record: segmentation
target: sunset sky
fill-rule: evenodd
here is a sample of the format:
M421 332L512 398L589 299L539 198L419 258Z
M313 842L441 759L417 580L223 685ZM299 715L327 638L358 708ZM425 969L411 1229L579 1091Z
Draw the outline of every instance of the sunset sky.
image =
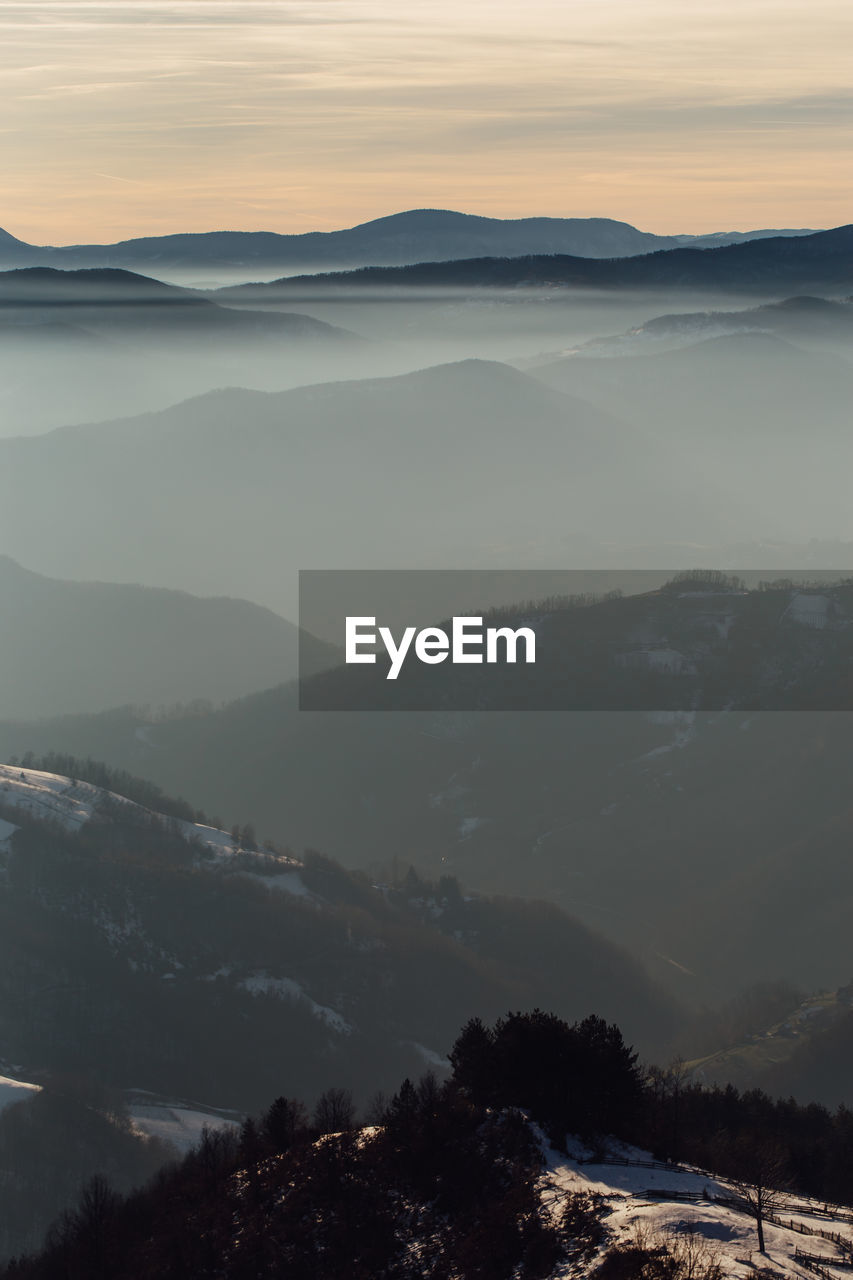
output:
M656 232L692 232L772 226L823 227L853 221L851 123L853 99L853 7L848 0L480 0L438 0L407 6L387 0L164 0L0 2L3 186L0 228L35 243L86 242L186 230L263 229L291 232L342 227L406 208L440 207L504 217L535 215L616 217Z

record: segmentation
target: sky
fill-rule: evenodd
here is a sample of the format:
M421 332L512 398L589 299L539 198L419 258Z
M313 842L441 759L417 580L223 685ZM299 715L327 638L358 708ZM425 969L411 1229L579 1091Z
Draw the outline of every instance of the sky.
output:
M408 7L395 0L122 0L118 3L70 0L0 2L0 141L3 175L0 228L35 244L85 243L190 230L331 230L409 208L447 208L499 217L611 216L660 233L779 227L826 227L853 221L853 5L847 0L432 0Z

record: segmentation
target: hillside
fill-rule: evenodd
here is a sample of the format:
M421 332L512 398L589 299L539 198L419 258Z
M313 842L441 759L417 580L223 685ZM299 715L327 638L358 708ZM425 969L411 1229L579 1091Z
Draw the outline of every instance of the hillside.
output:
M753 982L785 979L806 989L835 989L851 980L847 918L853 899L847 848L851 833L846 767L853 744L850 715L836 713L490 713L299 714L292 690L254 695L213 714L190 713L153 726L126 712L39 726L2 726L0 739L5 755L52 748L104 757L222 812L227 822L253 820L276 839L320 847L352 866L370 867L408 858L433 878L446 872L487 891L548 898L596 929L642 952L658 977L691 1000L713 1003Z
M691 343L670 351L632 351L600 357L588 349L529 371L548 385L591 401L601 408L665 439L691 443L693 454L713 476L727 471L731 490L743 501L762 502L760 475L769 473L780 481L789 495L792 475L798 475L801 492L818 485L825 494L833 491L832 467L846 453L848 405L853 394L853 369L844 357L832 350L803 348L779 332L746 331L709 337L698 334ZM792 522L799 517L794 509L787 518Z
M272 395L231 389L190 400L160 413L59 430L40 437L0 441L0 546L34 570L55 576L86 577L173 586L203 594L235 594L293 616L297 568L499 564L504 567L552 564L558 547L575 561L598 538L670 537L675 527L721 535L727 508L705 479L685 473L676 487L669 480L679 456L595 408L498 363L470 360L396 377L309 386Z
M240 600L197 598L181 592L119 584L59 581L29 572L5 555L0 557L0 645L4 660L0 670L0 714L7 718L35 718L102 710L119 705L163 707L199 699L218 703L295 678L299 660L299 628L267 610ZM318 668L336 661L333 648L309 636L302 636L302 664Z
M729 1082L740 1088L759 1085L779 1094L813 1099L828 1106L840 1106L848 1095L846 1073L853 1028L853 986L848 984L837 990L814 993L801 1001L782 1018L754 1033L747 1039L684 1063L691 1079L706 1083Z
M768 333L816 347L828 345L833 349L843 349L853 330L853 305L849 299L840 301L808 296L797 296L755 307L730 311L714 310L659 315L632 329L626 334L597 338L580 349L579 354L600 355L625 354L645 354L650 350L689 345L705 339L740 333Z
M717 1276L732 1280L764 1274L794 1279L815 1271L808 1258L827 1268L847 1268L853 1247L853 1213L838 1206L831 1218L816 1201L788 1194L774 1212L775 1220L765 1226L766 1254L758 1254L754 1217L745 1209L736 1184L694 1166L670 1165L652 1159L649 1152L613 1145L602 1160L578 1145L575 1159L567 1159L549 1151L543 1192L550 1206L557 1207L573 1196L599 1197L607 1232L604 1243L586 1259L582 1270L572 1267L554 1269L553 1277L594 1276L610 1250L624 1251L627 1263L633 1250L635 1265L642 1260L642 1249L667 1249L680 1260L686 1276L702 1275L705 1268L718 1268ZM840 1242L825 1238L835 1231Z
M158 816L161 798L134 782L130 799L88 782L24 767L1 766L0 811L11 830L0 848L3 1023L0 1027L0 1052L25 1068L85 1074L100 1083L249 1109L270 1093L283 1070L309 1098L341 1076L356 1090L377 1086L419 1063L442 1060L454 1027L477 1006L497 1010L510 1000L555 1002L569 1012L600 1006L630 1021L644 1039L670 1034L674 1009L630 958L550 906L462 895L455 881L436 886L415 878L380 889L315 853L299 858L258 846L249 826L228 833L181 816ZM78 770L101 778L90 762Z
M455 1276L462 1280L509 1280L522 1274L545 1280L612 1280L621 1276L676 1280L744 1280L747 1276L799 1280L806 1274L833 1280L849 1266L853 1245L853 1215L848 1207L738 1177L720 1177L697 1165L656 1160L649 1151L598 1134L591 1147L570 1134L555 1150L525 1113L504 1107L485 1110L464 1090L424 1077L416 1087L409 1079L382 1107L376 1123L358 1129L342 1109L337 1130L309 1116L295 1099L282 1096L260 1117L245 1124L239 1137L212 1138L142 1191L125 1199L104 1195L93 1205L94 1186L55 1231L45 1252L1 1273L5 1280L33 1280L94 1265L117 1280L219 1276L229 1280L280 1274L324 1280ZM746 1108L733 1093L730 1106L739 1123Z
M0 1160L13 1173L0 1206L0 1256L36 1245L52 1217L73 1203L80 1186L97 1171L125 1190L178 1150L186 1151L202 1138L204 1126L225 1133L286 1083L312 1104L327 1089L343 1085L365 1106L375 1091L428 1067L446 1074L448 1050L457 1026L479 1008L494 1016L508 1004L550 1003L574 1017L596 1006L624 1019L650 1049L671 1037L679 1012L630 957L551 906L462 893L451 876L432 884L412 873L378 886L314 852L299 857L258 844L250 825L224 832L149 785L91 762L55 760L75 776L17 765L0 768Z
M393 666L389 649L380 641L374 664L341 664L300 681L300 706L303 711L481 711L485 710L690 712L717 711L853 711L850 665L853 660L853 582L844 576L801 588L784 579L749 590L739 578L693 571L655 589L577 601L570 597L536 602L535 587L526 593L531 603L496 609L472 623L469 650L479 650L473 666L450 662L427 666L409 648L397 650ZM520 628L525 635L511 664L504 661L504 648L496 643L496 661L484 660L485 634ZM344 648L346 606L331 587L322 606L335 614L335 637ZM313 628L313 612L307 589L303 593L302 621ZM366 607L386 621L382 590ZM410 580L410 619L416 623L417 580ZM427 620L440 622L449 648L452 625L440 615ZM391 649L401 642L402 630L391 628Z

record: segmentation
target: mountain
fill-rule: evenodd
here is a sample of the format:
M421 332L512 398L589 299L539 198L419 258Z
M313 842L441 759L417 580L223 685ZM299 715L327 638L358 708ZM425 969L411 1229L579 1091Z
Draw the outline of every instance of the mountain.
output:
M682 247L710 248L719 247L729 244L739 244L754 240L782 237L794 237L814 234L814 229L776 229L768 228L759 230L740 232L734 231L702 234L690 236L684 235L678 237Z
M349 331L303 315L229 309L187 291L134 273L115 270L62 271L51 268L30 268L0 273L0 374L3 380L0 434L25 434L66 424L155 409L229 383L275 389L316 378L359 373L372 345Z
M66 761L74 777L21 766L0 766L0 807L7 832L0 846L0 896L3 1017L0 1032L4 1056L34 1071L82 1073L104 1086L152 1090L242 1109L256 1107L276 1089L283 1072L307 1098L342 1079L353 1090L382 1086L420 1063L441 1064L458 1026L479 1007L494 1016L509 1003L550 1003L574 1017L598 1006L622 1020L647 1045L659 1043L673 1031L677 1007L657 990L634 959L548 904L465 895L451 878L434 885L411 874L398 884L373 885L316 852L300 857L258 845L249 825L229 833L193 820L188 805L167 800L146 784L86 761Z
M222 297L247 303L276 300L287 301L367 289L380 290L456 289L581 288L598 289L685 288L763 296L807 292L848 293L853 285L853 224L797 237L775 236L714 248L672 248L625 258L593 259L563 254L531 254L513 257L480 257L450 262L437 261L398 267L368 267L355 271L287 278L264 284L234 286L218 291Z
M681 312L657 316L620 334L597 337L575 348L571 355L592 357L635 356L691 345L706 339L751 333L771 334L809 347L829 349L845 353L853 330L853 299L837 301L805 295L734 311L707 310L696 312ZM523 367L554 362L544 357L537 361L523 360Z
M126 330L137 340L168 343L179 337L225 338L228 342L268 340L323 338L355 343L359 340L352 334L306 316L275 312L255 312L226 308L191 291L128 271L113 269L64 270L36 267L0 272L0 320L5 324L71 323L111 336Z
M539 357L523 357L517 364L522 370L556 364L558 358L611 358L617 356L646 356L690 346L711 338L728 338L741 334L771 334L804 347L844 353L853 329L853 302L848 298L840 301L803 295L778 302L768 302L756 307L743 307L735 311L673 311L632 326L623 333L606 334L579 344L569 351L545 352Z
M629 224L605 218L543 218L497 219L432 208L397 213L344 230L288 235L264 232L225 231L137 238L110 245L87 245L52 248L28 245L4 232L0 234L0 265L48 265L62 268L99 266L153 269L157 273L179 269L262 271L273 269L323 270L488 256L515 256L533 253L560 253L593 258L621 257L680 245L686 242L717 243L770 235L802 235L802 231L719 233L709 236L659 236L639 231Z
M0 260L6 265L17 265L21 262L27 262L34 250L34 246L29 245L0 228Z
M843 510L846 500L841 475L853 462L849 447L849 405L853 399L853 369L845 353L849 347L847 303L766 307L752 313L753 319L769 317L766 329L749 328L712 337L693 325L674 344L629 338L596 354L590 345L573 354L528 370L529 375L587 401L654 436L660 446L667 440L689 449L693 464L728 495L733 509L749 508L763 529L786 527L785 537L812 538L825 522L810 494L825 504L825 512Z
M752 308L733 312L712 312L657 317L636 330L637 336L663 337L670 334L701 334L703 330L714 333L720 330L770 332L799 339L822 341L827 339L848 340L853 329L853 299L839 301L802 295Z
M246 697L216 713L192 712L153 725L127 712L34 726L0 726L0 748L5 754L55 749L105 758L221 812L228 823L252 818L276 839L317 845L352 866L375 868L410 859L427 875L452 874L487 891L546 898L645 957L657 977L690 1001L716 1001L754 983L784 979L808 990L837 988L851 979L847 918L853 905L848 845L852 832L847 779L853 732L850 713L620 713L487 712L299 713L292 688Z
M127 585L58 581L29 572L8 557L0 555L0 652L0 714L8 718L54 716L73 712L102 710L124 703L159 706L202 699L220 702L296 677L299 641L298 628L267 610L240 600L197 598L185 593ZM302 636L302 663L321 666L334 660L333 649L312 637Z
M663 456L636 428L628 429L608 415L499 363L471 360L396 377L310 386L276 394L228 390L193 399L161 413L55 431L35 438L0 440L0 546L33 568L50 575L157 583L209 594L236 594L286 613L292 611L297 567L470 566L478 561L510 567L580 555L593 537L662 536L676 527L719 534L727 522L727 506L703 477L692 482L672 445Z
M853 391L853 367L834 351L806 349L778 333L746 329L742 332L702 338L673 350L599 357L581 352L528 371L531 375L574 396L584 397L602 409L665 438L689 440L710 471L721 461L736 466L756 502L761 500L758 478L772 448L774 463L782 472L785 461L794 459L804 485L810 477L827 492L833 488L832 469L846 450L848 407ZM804 448L804 425L808 423L813 448Z
M429 1068L446 1075L446 1056L460 1025L480 1010L492 1019L509 1006L547 1004L579 1019L593 1006L625 1021L648 1051L670 1038L679 1012L632 958L547 904L463 894L451 876L432 884L413 874L377 886L315 852L300 857L258 843L248 824L228 834L148 784L90 761L53 760L62 773L22 765L0 766L0 1137L4 1187L0 1216L0 1257L36 1246L50 1219L70 1204L95 1172L124 1190L138 1183L174 1152L142 1141L143 1133L186 1147L203 1138L202 1125L222 1130L282 1092L314 1102L325 1089L344 1086L364 1105L376 1091Z

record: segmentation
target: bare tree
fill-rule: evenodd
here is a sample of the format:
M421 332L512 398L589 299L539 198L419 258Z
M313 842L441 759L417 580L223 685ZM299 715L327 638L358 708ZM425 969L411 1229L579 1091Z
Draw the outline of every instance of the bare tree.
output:
M764 1224L767 1218L778 1210L784 1202L784 1191L789 1182L785 1149L771 1139L757 1142L742 1138L733 1149L733 1167L738 1170L732 1181L744 1210L756 1221L759 1251L765 1254Z
M327 1090L319 1097L313 1113L313 1125L321 1133L338 1133L353 1127L355 1108L351 1091L344 1089L332 1088Z
M383 1090L378 1090L370 1098L363 1112L365 1123L370 1126L380 1126L384 1124L386 1119L390 1100Z

